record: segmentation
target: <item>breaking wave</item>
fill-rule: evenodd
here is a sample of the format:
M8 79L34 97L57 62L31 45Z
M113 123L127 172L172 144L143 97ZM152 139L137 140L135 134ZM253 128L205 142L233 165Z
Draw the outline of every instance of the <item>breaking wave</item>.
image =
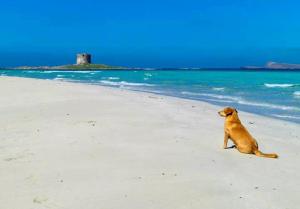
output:
M240 97L236 97L223 95L212 94L204 93L184 92L180 92L184 95L194 96L207 97L208 97L208 100L211 100L211 98L215 99L219 99L217 101L221 102L230 103L242 104L243 105L261 107L268 108L272 109L283 110L300 111L300 108L292 106L279 105L267 103L263 103L257 102L248 101Z
M63 81L64 81L68 80L61 77L57 77L52 80Z
M293 94L295 98L300 98L300 91L295 91Z
M269 88L285 88L294 87L298 85L299 84L279 84L273 83L275 84L270 83L266 83L263 85Z
M102 83L100 84L115 86L154 86L156 85L145 83L134 83L123 81L118 82L112 81L103 80L99 82Z
M154 76L150 73L146 73L143 75L150 77Z
M231 101L231 102L236 101L236 102L240 100L242 98L229 96L223 95L212 94L206 93L202 93L188 92L184 92L186 91L180 93L184 95L195 96L202 96L214 98L223 100L221 99L223 99Z
M117 77L108 77L109 80L119 80L121 78Z
M226 89L223 87L213 87L212 89L216 91L224 91Z
M39 71L35 70L37 71L25 71L27 72L42 73L76 73L74 74L79 73L86 73L93 74L102 72L103 71L98 71L82 70L75 70L77 71L73 70L74 71L66 70L51 70Z
M282 115L276 114L272 114L272 116L279 118L292 119L300 119L300 117L288 115Z

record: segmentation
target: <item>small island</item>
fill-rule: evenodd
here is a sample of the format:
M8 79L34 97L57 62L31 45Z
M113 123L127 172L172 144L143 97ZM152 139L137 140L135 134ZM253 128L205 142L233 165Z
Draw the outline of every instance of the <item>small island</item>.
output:
M72 64L56 66L21 66L12 68L8 68L6 69L25 70L103 70L122 69L130 69L126 67L116 66L112 66L104 64L93 64L91 60L92 56L91 54L85 53L79 53L81 54L77 54L76 64Z
M300 68L300 64L283 63L276 62L270 61L266 63L265 66L244 66L240 68L243 69L262 69L279 70L299 70Z

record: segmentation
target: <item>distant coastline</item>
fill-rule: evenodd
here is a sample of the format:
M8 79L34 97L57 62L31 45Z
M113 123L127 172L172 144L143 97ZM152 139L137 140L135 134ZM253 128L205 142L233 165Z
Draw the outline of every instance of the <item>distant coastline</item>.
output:
M300 68L300 64L283 63L281 63L270 61L265 64L265 66L244 66L240 68L245 69L268 69L273 70L271 69L276 70L299 70Z
M296 70L300 70L300 64L282 63L270 61L271 62L267 62L264 66L243 66L234 68L234 67L230 68L226 67L222 68L208 67L193 67L187 68L189 67L174 68L162 67L154 68L132 67L116 66L112 66L104 64L73 64L54 66L29 66L7 67L0 67L0 69L11 70L41 70L45 71L50 70L59 70L63 71L68 70L75 70L73 71L80 70L228 70L241 70L239 69L246 70Z

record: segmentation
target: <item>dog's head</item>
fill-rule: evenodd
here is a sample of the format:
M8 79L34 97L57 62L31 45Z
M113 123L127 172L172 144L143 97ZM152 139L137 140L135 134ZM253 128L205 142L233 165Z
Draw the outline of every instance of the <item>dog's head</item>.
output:
M238 112L235 108L229 107L227 107L217 113L219 114L219 115L223 117L227 117L235 113L239 113Z

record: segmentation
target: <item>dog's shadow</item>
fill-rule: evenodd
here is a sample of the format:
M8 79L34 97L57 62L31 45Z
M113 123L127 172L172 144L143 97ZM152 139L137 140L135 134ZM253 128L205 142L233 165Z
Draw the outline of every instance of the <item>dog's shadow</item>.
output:
M224 149L232 149L236 148L236 145L232 145L232 146L227 147Z

